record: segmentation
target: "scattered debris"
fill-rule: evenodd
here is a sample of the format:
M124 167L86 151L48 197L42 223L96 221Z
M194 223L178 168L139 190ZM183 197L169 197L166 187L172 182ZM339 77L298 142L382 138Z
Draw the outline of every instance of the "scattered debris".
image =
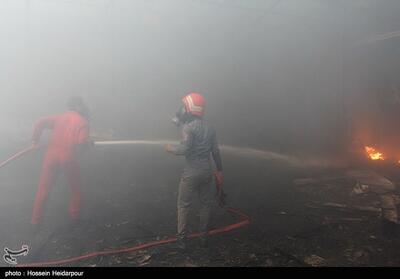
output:
M343 204L333 203L325 203L321 205L324 206L329 207L342 208L348 208L348 206Z
M151 255L147 254L143 256L138 260L138 262L139 266L143 266L148 264L148 263L152 257Z
M363 185L367 185L370 191L377 193L384 193L388 191L394 191L396 188L395 184L386 178L374 172L365 170L351 170L353 171L348 171L346 174L349 178L354 180L359 184Z
M274 264L272 260L268 259L266 259L265 264L265 266L270 267L274 266Z
M309 178L295 180L294 185L306 185L295 190L304 193L304 199L292 206L282 206L271 212L272 218L260 218L265 211L256 211L254 216L262 229L232 235L228 238L210 238L212 248L197 248L188 253L190 258L176 251L172 244L133 252L119 256L102 256L89 261L85 260L77 264L90 267L105 266L182 266L187 267L210 266L306 266L319 267L324 266L375 265L398 265L398 259L392 264L390 257L392 253L390 249L396 249L399 239L389 239L382 237L379 220L371 217L371 213L381 213L381 200L374 194L370 196L370 185L346 178L327 184L323 178ZM136 218L131 218L127 215L120 215L120 218L108 218L106 222L89 228L95 237L89 237L89 230L81 236L77 231L63 233L49 240L48 254L56 255L56 260L79 254L78 248L89 251L100 251L128 247L151 240L169 238L161 235L168 235L170 227L168 222L155 224L154 220ZM399 202L398 195L392 198L384 197L388 208ZM217 219L218 223L227 221L221 217ZM279 223L279 228L273 227L275 222ZM281 219L287 219L289 226ZM305 207L303 202L311 202ZM193 241L193 246L197 245L197 241ZM265 206L267 211L272 207ZM366 215L361 212L372 212ZM372 246L373 250L369 249L367 245ZM81 248L82 243L85 247Z
M192 263L186 263L185 262L184 267L197 267L199 266Z
M313 255L306 257L304 260L305 263L313 267L317 267L324 266L325 264L325 259L317 255L314 255L313 253Z
M369 257L369 253L367 251L363 250L359 250L359 251L354 252L352 256L352 261L363 261L367 258Z
M288 260L293 261L298 264L302 266L310 266L310 265L306 263L302 260L298 258L298 257L287 252L283 250L278 247L275 247L274 250L279 253L274 255L276 255L276 256L280 255L286 257Z
M376 213L381 213L382 210L379 208L374 207L370 206L351 206L350 209L354 209L355 210L371 212Z
M118 226L125 225L131 222L129 221L125 221L116 225Z
M383 213L383 217L387 220L396 223L398 220L398 214L397 210L396 199L393 194L386 194L384 195L380 195L381 201L381 205Z
M311 205L306 205L307 207L316 208L327 207L340 209L349 210L354 210L370 212L375 213L381 213L381 209L379 208L374 207L370 206L351 206L343 204L336 203L332 203L330 202L321 204L321 203L313 201Z
M368 192L369 188L369 186L367 185L361 184L358 182L357 182L355 187L353 189L353 193L358 195L360 194L364 194Z

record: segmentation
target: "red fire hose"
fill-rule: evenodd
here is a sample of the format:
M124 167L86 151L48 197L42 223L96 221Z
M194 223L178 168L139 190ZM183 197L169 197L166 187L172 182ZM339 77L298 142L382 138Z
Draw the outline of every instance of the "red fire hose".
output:
M141 244L136 246L114 250L98 251L86 254L80 256L57 260L52 260L48 261L25 264L17 265L19 267L36 267L66 264L76 262L95 257L102 256L107 256L112 255L132 252L157 246L175 242L177 241L177 237L171 237L161 240L153 241ZM244 214L238 210L231 208L227 208L227 211L235 214L239 216L241 220L239 222L220 228L209 231L209 235L216 235L229 232L247 225L251 223L250 217ZM199 233L196 233L189 236L189 238L195 238L203 235Z
M24 264L16 265L19 267L37 267L44 266L59 265L71 263L81 261L83 260L100 256L107 256L112 255L132 252L157 246L175 242L177 241L177 237L169 237L162 240L148 242L131 247L124 248L112 250L101 251L97 251L89 253L79 256L69 258L57 260L52 260L40 262ZM231 231L245 226L251 223L250 217L246 215L237 209L231 208L226 208L227 212L235 214L240 218L239 222L209 231L209 235L216 235L226 233ZM29 147L17 153L5 161L0 164L0 169L6 165L12 161L36 149L35 147ZM189 236L190 239L199 237L203 234L199 233L194 233Z

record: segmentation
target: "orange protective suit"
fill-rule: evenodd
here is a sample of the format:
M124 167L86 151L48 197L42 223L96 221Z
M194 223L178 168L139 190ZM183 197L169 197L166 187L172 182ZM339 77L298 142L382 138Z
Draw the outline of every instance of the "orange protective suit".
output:
M83 144L89 140L89 126L87 120L78 113L74 111L68 111L62 114L48 117L39 120L35 127L32 140L34 144L37 144L44 129L52 129L52 134L43 165L39 185L34 204L32 215L31 223L36 224L40 221L43 211L43 206L46 201L50 191L60 171L64 172L66 176L72 193L69 206L69 216L74 219L78 217L80 211L81 199L81 178L80 169L77 158L77 147L81 144Z

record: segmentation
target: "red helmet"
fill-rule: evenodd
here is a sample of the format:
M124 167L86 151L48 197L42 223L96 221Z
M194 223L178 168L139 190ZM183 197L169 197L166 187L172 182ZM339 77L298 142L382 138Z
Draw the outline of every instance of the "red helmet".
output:
M204 114L205 100L203 96L197 93L193 92L184 97L183 98L182 100L186 109L187 113L198 116L203 116Z

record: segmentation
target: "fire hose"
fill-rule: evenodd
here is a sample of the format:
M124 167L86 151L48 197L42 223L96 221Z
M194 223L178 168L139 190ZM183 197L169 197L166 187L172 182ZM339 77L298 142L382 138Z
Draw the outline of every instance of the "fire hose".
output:
M63 259L38 262L16 265L19 267L35 267L68 264L100 256L106 256L125 253L128 253L171 243L178 241L176 237L166 237L165 239L144 243L131 247L101 251L96 251L78 256ZM238 216L240 220L233 224L211 230L208 233L209 236L217 235L229 232L240 228L249 225L251 221L250 217L243 213L239 210L231 207L226 207L227 212ZM22 150L9 158L0 164L0 169L17 159L39 148L34 146L33 146ZM148 142L146 141L124 141L114 142L111 141L107 142L95 142L95 145L108 145L131 144L140 144ZM203 236L205 234L199 233L193 233L187 238L191 239ZM151 144L161 144L164 142L157 142Z
M26 148L20 151L6 160L1 163L0 165L0 169L4 167L13 161L31 152L37 148L35 146L31 146L31 147Z

